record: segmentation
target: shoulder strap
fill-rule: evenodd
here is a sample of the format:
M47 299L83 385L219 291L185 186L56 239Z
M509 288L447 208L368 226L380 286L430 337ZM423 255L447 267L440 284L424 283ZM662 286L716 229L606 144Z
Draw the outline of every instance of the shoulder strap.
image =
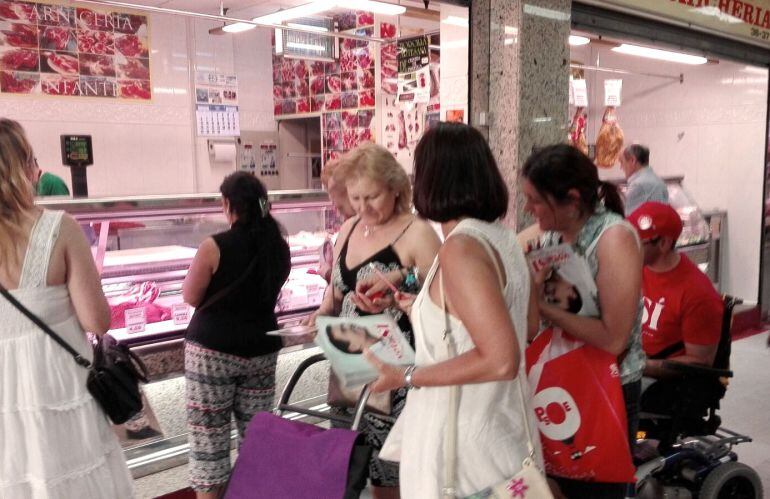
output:
M0 285L0 293L15 307L24 315L36 325L45 333L49 335L52 339L68 352L80 366L87 368L91 368L91 363L78 352L57 334L39 318L30 311L10 294L10 293L4 286Z
M199 312L208 308L223 298L242 285L249 277L256 266L260 255L256 255L251 261L246 270L234 281L213 295L202 305L197 308L195 312Z
M44 210L35 222L30 232L26 251L19 281L19 288L33 288L45 286L52 250L58 236L61 218L64 212L52 212Z
M412 218L412 219L406 226L391 243L391 246L396 244L397 241L404 235L414 222L414 218Z
M347 251L349 241L355 228L360 222L361 218L357 218L353 223L353 224L346 236L344 240L343 245L340 250L338 257L338 261L340 259L345 259Z
M618 226L623 227L631 232L634 236L638 246L641 248L641 242L638 234L636 230L625 220L621 220L606 226L601 230L599 234L586 249L586 255L591 254L596 248L601 238L608 229Z

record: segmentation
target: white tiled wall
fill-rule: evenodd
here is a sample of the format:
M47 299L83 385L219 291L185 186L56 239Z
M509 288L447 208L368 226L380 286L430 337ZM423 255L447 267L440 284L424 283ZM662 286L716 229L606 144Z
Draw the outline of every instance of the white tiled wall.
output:
M704 210L719 208L728 211L728 237L723 263L723 290L747 300L756 300L758 295L760 242L763 205L762 192L767 122L767 71L728 61L698 66L687 66L617 54L605 49L600 50L583 48L572 51L572 59L590 65L597 65L597 55L600 66L632 71L676 76L683 73L685 82L640 75L616 75L591 71L586 72L590 104L587 139L591 143L595 142L603 111L604 79L623 78L622 104L618 111L619 119L627 143L639 142L651 148L650 164L660 176L684 175L684 186ZM602 171L604 177L622 177L621 168Z
M275 130L275 122L272 118L272 87L270 81L270 31L255 30L237 35L211 36L207 30L217 24L174 16L152 15L150 24L151 66L153 100L149 103L73 98L0 96L0 116L16 119L23 124L31 140L41 167L62 177L69 185L70 171L61 165L59 135L67 133L92 134L95 163L88 171L90 196L113 196L141 194L164 194L215 191L223 176L234 169L235 165L210 164L205 139L194 137L195 121L190 71L213 71L238 74L242 130Z

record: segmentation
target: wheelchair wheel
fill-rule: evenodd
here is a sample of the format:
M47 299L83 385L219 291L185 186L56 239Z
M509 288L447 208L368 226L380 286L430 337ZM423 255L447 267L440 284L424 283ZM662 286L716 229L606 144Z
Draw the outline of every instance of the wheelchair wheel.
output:
M762 499L762 483L757 473L747 465L737 462L728 462L718 466L709 473L704 481L699 494L699 499Z

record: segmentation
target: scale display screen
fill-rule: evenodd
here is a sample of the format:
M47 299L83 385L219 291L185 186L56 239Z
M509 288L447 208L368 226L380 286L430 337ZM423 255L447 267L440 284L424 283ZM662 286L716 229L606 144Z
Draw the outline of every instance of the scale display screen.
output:
M93 157L91 136L87 135L61 135L62 163L68 166L87 166L93 164Z

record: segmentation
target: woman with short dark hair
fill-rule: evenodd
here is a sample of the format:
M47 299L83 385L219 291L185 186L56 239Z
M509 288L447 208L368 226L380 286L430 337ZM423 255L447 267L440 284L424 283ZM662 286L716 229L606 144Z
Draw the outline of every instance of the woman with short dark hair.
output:
M522 188L526 198L525 208L535 216L536 224L521 233L520 241L536 239L539 246L549 246L563 242L571 244L577 255L585 258L596 282L597 296L590 297L599 305L599 317L589 317L575 314L547 300L540 293L539 308L541 316L555 326L590 345L600 348L623 359L619 362L628 418L629 440L635 438L641 377L645 362L641 344L641 286L642 254L636 231L623 217L623 204L616 186L599 180L597 168L587 156L572 146L560 144L546 147L532 154L522 169ZM589 482L558 478L559 485L568 497L620 498L625 497L626 484Z
M217 498L221 492L230 475L230 421L234 414L241 439L250 420L256 412L268 410L272 407L275 388L275 372L278 352L282 346L280 338L264 335L268 331L279 328L274 311L280 291L291 270L290 251L279 224L270 213L266 188L258 179L246 172L236 172L225 178L220 188L223 200L223 210L232 228L203 240L183 284L184 301L197 308L187 329L185 349L185 366L190 453L190 474L192 486L199 498Z
M411 387L405 408L381 454L387 458L400 461L401 487L403 497L441 497L446 463L444 457L445 429L450 411L450 394L454 385L460 385L460 402L457 414L457 444L456 495L461 498L506 480L519 471L529 451L524 417L529 419L529 427L536 428L531 408L521 402L530 399L522 360L528 329L538 327L527 265L514 234L498 220L507 212L508 192L487 143L477 130L462 124L442 123L426 132L416 149L414 200L419 213L439 223L446 238L411 308L416 350L416 364L407 368L385 364L369 353L364 353L377 367L381 375L372 387L375 392L406 386ZM457 353L451 356L443 333L448 320ZM532 440L536 462L542 460L538 434ZM408 304L410 298L400 295L402 304Z

